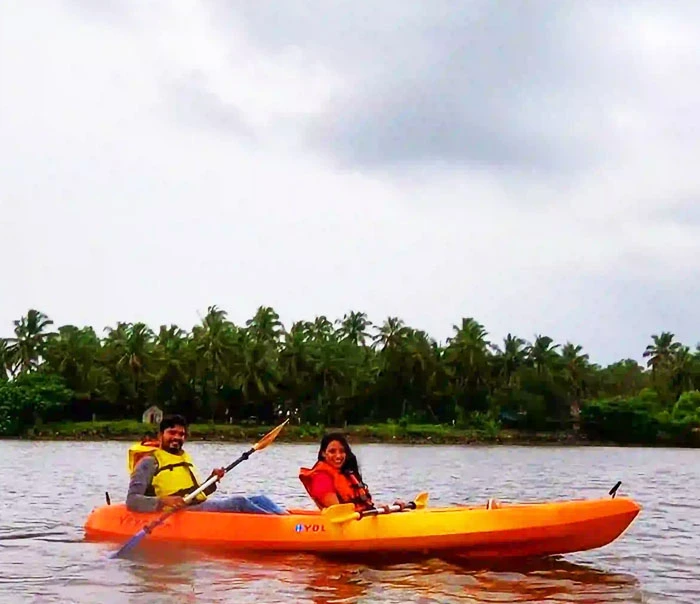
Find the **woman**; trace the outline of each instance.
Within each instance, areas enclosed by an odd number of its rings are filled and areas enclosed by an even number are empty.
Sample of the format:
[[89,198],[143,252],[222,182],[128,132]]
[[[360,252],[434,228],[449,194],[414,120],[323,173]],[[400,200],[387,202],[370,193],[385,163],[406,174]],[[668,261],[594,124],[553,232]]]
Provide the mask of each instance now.
[[318,455],[318,460],[311,469],[301,468],[299,477],[304,486],[311,497],[320,509],[341,503],[354,503],[356,511],[362,511],[374,508],[370,492],[361,475],[356,457],[352,451],[344,435],[339,433],[329,433],[322,438]]

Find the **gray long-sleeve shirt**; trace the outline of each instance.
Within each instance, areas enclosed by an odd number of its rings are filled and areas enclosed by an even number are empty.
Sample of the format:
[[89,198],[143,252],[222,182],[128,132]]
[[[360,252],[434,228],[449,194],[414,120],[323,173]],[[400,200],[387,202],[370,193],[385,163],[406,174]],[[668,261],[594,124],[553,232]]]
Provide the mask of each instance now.
[[[161,510],[164,506],[158,497],[150,496],[145,494],[151,485],[156,472],[158,468],[157,460],[153,456],[149,455],[139,461],[131,475],[126,500],[127,509],[136,512],[152,512]],[[217,489],[215,482],[204,491],[208,495],[212,493]]]

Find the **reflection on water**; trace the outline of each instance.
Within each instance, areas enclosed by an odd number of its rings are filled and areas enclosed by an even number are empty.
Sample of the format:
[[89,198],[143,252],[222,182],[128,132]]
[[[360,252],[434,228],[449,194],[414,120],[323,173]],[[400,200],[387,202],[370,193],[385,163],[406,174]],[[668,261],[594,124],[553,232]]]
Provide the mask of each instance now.
[[150,601],[171,601],[175,597],[218,602],[235,595],[235,602],[257,602],[263,593],[265,602],[301,601],[328,604],[346,602],[578,602],[594,603],[625,602],[645,602],[638,580],[630,574],[608,572],[593,566],[574,563],[561,559],[537,560],[499,566],[474,566],[455,560],[435,559],[398,563],[365,560],[362,564],[355,559],[326,558],[307,555],[226,556],[190,551],[169,552],[150,548],[139,553],[128,567],[133,583],[139,585],[143,596]]
[[[170,550],[153,545],[134,553],[129,559],[117,561],[122,582],[118,587],[121,594],[129,593],[129,602],[308,602],[318,604],[357,602],[424,602],[584,602],[588,604],[618,602],[645,602],[639,582],[633,575],[606,571],[591,565],[574,563],[563,559],[536,560],[504,565],[474,566],[457,560],[435,559],[394,563],[390,561],[327,558],[308,555],[246,555],[226,556],[190,549]],[[84,567],[85,572],[96,572],[94,568]]]
[[[605,603],[666,602],[696,604],[700,601],[700,582],[696,564],[700,543],[700,453],[691,450],[493,447],[417,447],[374,445],[358,445],[363,472],[379,502],[399,497],[408,499],[421,490],[430,490],[431,504],[482,503],[489,497],[523,501],[606,496],[608,490],[619,478],[623,483],[620,493],[632,495],[645,508],[623,538],[603,549],[559,558],[483,565],[456,559],[366,558],[319,557],[307,555],[245,555],[159,545],[145,540],[126,560],[108,558],[118,545],[83,542],[82,525],[91,508],[104,503],[104,491],[109,490],[113,501],[122,501],[126,484],[125,443],[25,443],[0,440],[0,487],[5,495],[0,502],[0,603],[37,602],[155,603],[164,602],[310,603],[391,602],[445,603],[556,602]],[[237,468],[220,486],[221,494],[263,492],[288,506],[310,506],[296,479],[296,470],[315,456],[315,446],[279,444]],[[242,446],[195,443],[189,448],[200,466],[207,469],[239,456]]]

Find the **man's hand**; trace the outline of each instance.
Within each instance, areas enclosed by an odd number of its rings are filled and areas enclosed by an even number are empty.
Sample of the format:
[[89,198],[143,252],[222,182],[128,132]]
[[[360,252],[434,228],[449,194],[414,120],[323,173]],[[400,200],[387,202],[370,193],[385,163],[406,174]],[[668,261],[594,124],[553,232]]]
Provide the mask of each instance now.
[[164,508],[177,509],[185,506],[184,498],[180,496],[167,496],[159,498],[159,499]]
[[217,476],[219,480],[225,475],[225,469],[223,468],[217,468],[213,470],[210,476],[210,477],[215,475]]

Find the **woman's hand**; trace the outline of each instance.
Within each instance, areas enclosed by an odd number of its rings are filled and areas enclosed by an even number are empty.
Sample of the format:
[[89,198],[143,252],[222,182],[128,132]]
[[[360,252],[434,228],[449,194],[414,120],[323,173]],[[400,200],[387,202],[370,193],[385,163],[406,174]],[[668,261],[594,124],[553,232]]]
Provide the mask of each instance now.
[[399,506],[401,510],[405,509],[407,505],[403,500],[398,499],[394,501],[392,505],[397,505]]

